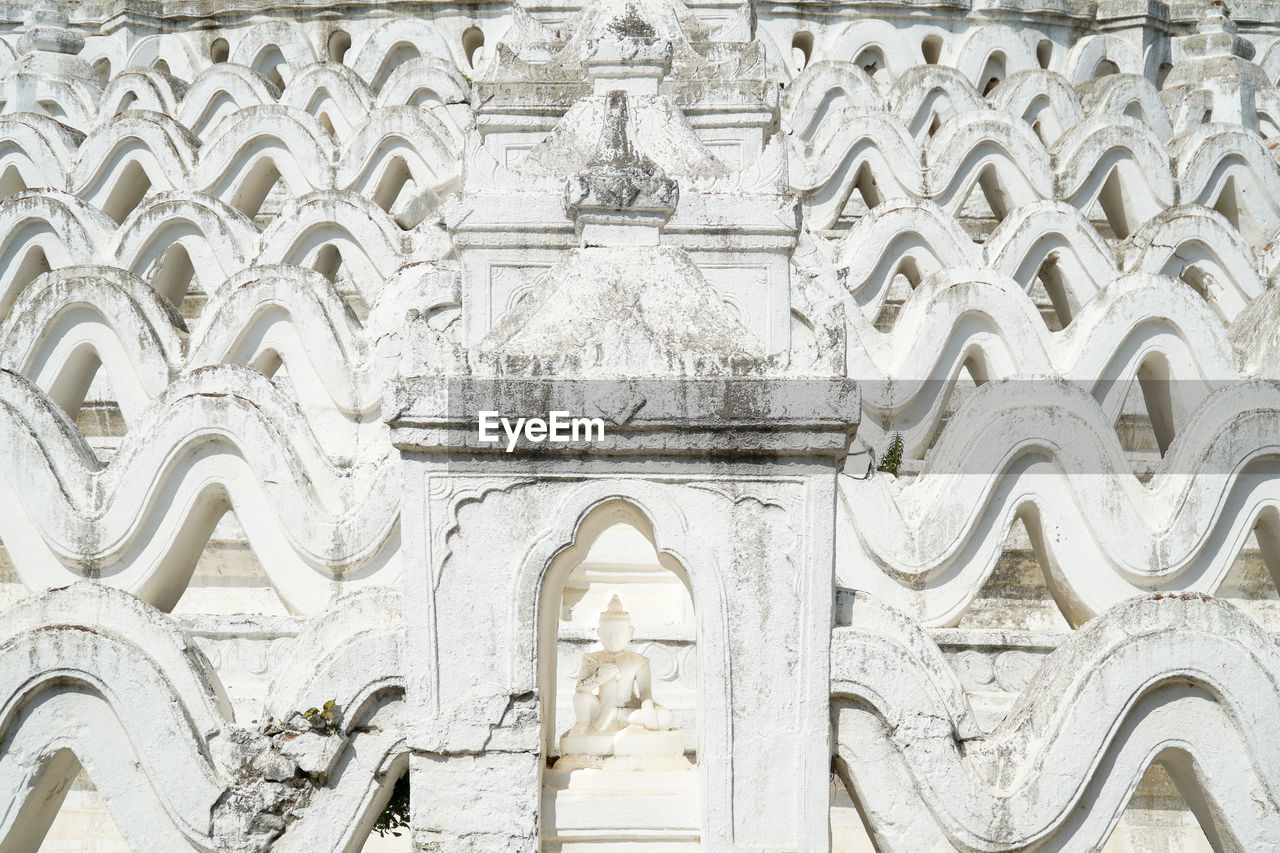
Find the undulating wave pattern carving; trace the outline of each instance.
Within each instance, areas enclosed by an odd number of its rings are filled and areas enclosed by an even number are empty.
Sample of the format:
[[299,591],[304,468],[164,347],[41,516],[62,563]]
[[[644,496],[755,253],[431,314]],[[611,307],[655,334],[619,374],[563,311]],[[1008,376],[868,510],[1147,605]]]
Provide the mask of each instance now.
[[[1036,201],[1057,199],[1085,212],[1098,204],[1110,228],[1122,239],[1135,232],[1142,224],[1176,203],[1235,207],[1236,225],[1251,245],[1273,238],[1280,224],[1280,171],[1267,144],[1255,130],[1232,123],[1195,124],[1171,139],[1163,139],[1151,125],[1122,111],[1089,116],[1042,140],[1029,118],[998,109],[960,110],[922,137],[912,133],[915,122],[888,111],[873,111],[839,97],[829,106],[827,92],[816,109],[823,113],[792,116],[792,125],[802,129],[792,137],[791,181],[804,199],[809,226],[817,229],[834,228],[856,191],[872,206],[881,199],[931,200],[950,213],[959,213],[977,188],[997,220],[1016,207]],[[921,105],[927,119],[939,116],[936,102]],[[1237,185],[1260,188],[1260,193],[1234,192]]]
[[1280,838],[1280,783],[1266,723],[1280,705],[1280,654],[1274,639],[1231,605],[1193,594],[1157,595],[1119,605],[1088,624],[1046,658],[999,725],[987,733],[978,726],[964,690],[936,644],[911,618],[859,592],[849,614],[850,626],[835,629],[832,640],[832,694],[837,773],[858,802],[879,851],[1101,850],[1148,764],[1159,761],[1169,773],[1215,850],[1271,850]]
[[1280,274],[1280,257],[1270,243],[1256,251],[1243,240],[1237,228],[1218,211],[1199,205],[1177,205],[1161,210],[1125,241],[1107,241],[1078,209],[1059,201],[1037,201],[1011,210],[979,246],[971,239],[957,220],[932,202],[903,200],[882,202],[853,223],[846,234],[828,239],[814,238],[816,243],[796,260],[803,271],[835,277],[830,286],[848,294],[857,313],[871,323],[881,314],[895,275],[904,275],[916,286],[926,275],[952,268],[985,268],[1014,280],[1025,291],[1041,283],[1064,326],[1115,278],[1128,273],[1150,273],[1179,278],[1202,296],[1224,321],[1229,323]]
[[[1280,269],[1280,177],[1272,150],[1280,88],[1263,86],[1235,116],[1198,108],[1204,93],[1174,98],[1154,86],[1141,58],[1114,37],[1083,38],[1049,68],[1005,26],[980,26],[942,45],[938,57],[900,64],[918,48],[884,52],[899,35],[876,22],[855,22],[821,39],[783,92],[780,115],[791,142],[791,182],[804,201],[811,251],[796,262],[847,305],[848,373],[864,382],[864,441],[875,447],[901,431],[910,459],[935,446],[961,366],[990,380],[1053,375],[1084,388],[1114,423],[1131,385],[1155,375],[1176,389],[1153,418],[1163,450],[1178,436],[1179,424],[1215,388],[1276,374],[1260,342],[1274,336],[1274,320],[1251,308]],[[43,115],[8,97],[0,121],[0,302],[0,366],[27,377],[73,418],[94,375],[107,376],[130,432],[176,379],[209,364],[246,364],[270,375],[282,363],[315,444],[336,464],[378,463],[378,399],[396,359],[395,330],[422,266],[448,255],[450,241],[431,211],[456,184],[470,104],[470,83],[460,69],[479,62],[427,22],[400,19],[355,32],[338,62],[294,23],[274,22],[236,31],[223,56],[202,55],[181,37],[154,35],[123,51],[111,38],[91,39],[81,57],[106,73],[97,82],[38,74]],[[899,273],[915,287],[887,332],[876,328]],[[972,193],[982,195],[996,223],[979,244],[971,237]],[[1063,331],[1045,328],[1029,290],[1044,289]],[[859,214],[848,203],[857,194],[870,209]],[[815,234],[843,222],[843,235]]]
[[[114,265],[70,263],[26,281],[21,267],[1,286],[0,365],[30,377],[73,417],[99,363],[109,375],[126,421],[130,421],[180,373],[206,364],[245,363],[269,373],[272,365],[286,364],[298,398],[307,410],[328,408],[359,424],[376,415],[382,385],[396,366],[399,325],[408,306],[444,310],[457,302],[455,277],[430,261],[447,251],[447,239],[433,230],[419,252],[403,252],[391,239],[399,234],[377,229],[377,220],[348,197],[305,198],[299,207],[305,215],[278,220],[259,251],[253,230],[240,245],[226,237],[235,219],[220,220],[211,215],[186,218],[183,213],[208,214],[208,207],[183,198],[164,198],[147,211],[159,219],[158,227],[145,236],[128,224],[120,230],[118,248],[135,259]],[[15,225],[2,252],[71,261],[73,244],[90,242],[53,218],[32,216]],[[326,249],[339,246],[355,290],[345,294],[334,279],[304,264],[326,267]],[[150,284],[130,268],[163,277],[166,256],[178,247],[190,276]],[[201,291],[197,317],[184,319],[174,307],[191,291]],[[306,210],[327,208],[330,215],[316,224]],[[165,284],[176,299],[165,298]],[[341,432],[325,435],[337,442]]]
[[[342,33],[351,41],[335,61],[334,48],[317,50],[308,34],[294,22],[274,21],[226,31],[221,44],[201,45],[188,34],[157,34],[134,39],[99,36],[88,38],[79,55],[94,74],[90,79],[71,74],[31,74],[13,65],[22,47],[14,48],[11,35],[0,40],[0,74],[12,80],[22,77],[40,89],[39,96],[63,123],[83,131],[128,109],[152,110],[169,115],[194,132],[204,132],[213,121],[238,108],[280,103],[328,116],[335,135],[359,126],[366,111],[408,105],[425,108],[456,129],[466,126],[469,61],[458,45],[451,48],[441,30],[421,18],[400,18]],[[14,113],[13,86],[5,87],[6,111]]]
[[[901,431],[909,459],[943,443],[948,404],[962,366],[986,381],[1055,376],[1093,396],[1104,422],[1115,423],[1133,383],[1167,382],[1174,391],[1147,399],[1162,452],[1177,443],[1189,414],[1222,387],[1273,377],[1274,314],[1255,308],[1280,270],[1280,171],[1273,152],[1280,88],[1264,84],[1232,113],[1200,91],[1161,91],[1143,58],[1113,36],[1087,36],[1048,62],[1008,26],[982,24],[942,43],[930,58],[882,22],[858,21],[828,31],[807,53],[799,73],[782,72],[781,124],[789,137],[791,183],[803,200],[809,249],[795,264],[847,307],[847,371],[864,383],[864,442],[877,447]],[[352,31],[339,56],[295,23],[271,22],[236,30],[221,52],[172,35],[150,36],[127,48],[108,36],[91,38],[78,59],[101,72],[96,79],[23,71],[12,55],[0,130],[0,366],[26,378],[73,419],[95,374],[108,378],[129,435],[156,419],[170,386],[208,365],[240,363],[270,374],[285,364],[293,404],[311,430],[308,442],[336,466],[382,465],[377,401],[398,356],[395,330],[424,271],[451,251],[434,209],[456,185],[471,108],[468,75],[483,59],[423,20],[397,19]],[[914,286],[886,332],[877,327],[899,273]],[[1032,289],[1047,293],[1062,332],[1044,327]],[[975,191],[995,223],[973,240]],[[918,572],[885,552],[873,561],[919,583]],[[323,562],[347,580],[359,547],[346,560],[329,551]],[[1273,85],[1274,49],[1258,60],[1265,82]],[[15,96],[23,79],[40,89],[33,99]],[[441,292],[428,310],[450,309],[450,295]]]
[[[334,590],[361,582],[392,582],[398,575],[398,490],[380,412],[381,389],[400,364],[399,332],[407,309],[457,313],[457,275],[436,262],[450,251],[448,237],[434,220],[405,231],[369,199],[349,191],[314,191],[287,202],[264,230],[213,196],[174,190],[153,195],[119,225],[73,194],[48,189],[25,191],[0,202],[5,264],[0,276],[0,367],[6,372],[0,397],[10,426],[25,438],[38,435],[29,464],[10,454],[3,489],[20,511],[0,533],[19,577],[32,589],[64,585],[79,576],[119,585],[164,608],[176,603],[218,518],[229,508],[242,518],[248,542],[286,606],[307,613],[322,607]],[[109,464],[101,466],[73,423],[92,385],[105,378],[127,433]],[[287,385],[266,381],[284,368]],[[52,500],[61,507],[51,513],[37,510]]]
[[[1114,34],[1082,33],[1063,44],[1045,38],[1038,24],[1025,19],[1016,23],[995,23],[970,17],[961,28],[924,31],[898,26],[895,22],[870,17],[821,25],[809,20],[797,29],[804,38],[791,40],[801,53],[798,69],[793,62],[781,62],[793,74],[827,60],[849,65],[894,79],[923,67],[951,69],[979,91],[1022,73],[1051,69],[1072,86],[1117,74],[1157,75],[1160,53],[1146,44],[1140,49],[1134,42]],[[1255,61],[1263,71],[1258,76],[1273,84],[1280,83],[1280,44],[1268,33],[1253,31],[1249,33]],[[781,55],[778,21],[765,21],[763,28],[768,45]],[[1044,7],[1034,2],[1019,5],[1020,14],[1034,15]],[[1194,7],[1180,13],[1183,20],[1202,14],[1203,9]]]
[[1078,625],[1121,600],[1156,588],[1214,593],[1253,529],[1270,565],[1278,555],[1277,435],[1280,431],[1280,386],[1273,381],[1235,382],[1206,394],[1190,413],[1182,431],[1145,485],[1133,477],[1111,421],[1095,399],[1064,379],[993,381],[981,387],[953,417],[917,478],[905,485],[883,476],[842,479],[845,514],[839,544],[842,582],[875,593],[928,624],[951,624],[978,592],[999,557],[1004,535],[1015,516],[1023,520],[1052,592],[1067,619]]
[[54,588],[87,576],[124,588],[165,609],[174,606],[214,526],[228,508],[234,509],[269,578],[286,604],[301,612],[316,612],[332,597],[331,587],[389,580],[398,574],[398,492],[389,448],[363,460],[334,463],[296,408],[270,380],[241,365],[205,367],[173,381],[130,430],[108,465],[101,465],[79,431],[43,392],[15,373],[0,370],[0,427],[7,448],[0,480],[5,506],[17,508],[0,522],[0,532],[19,576],[33,589]]
[[407,217],[455,187],[459,166],[460,142],[431,112],[412,106],[385,108],[369,113],[347,140],[336,140],[319,119],[296,107],[274,104],[237,110],[199,138],[173,118],[160,112],[129,109],[83,134],[47,116],[19,113],[0,117],[0,184],[10,193],[29,187],[49,187],[76,194],[117,222],[123,222],[147,194],[171,190],[207,193],[253,218],[278,182],[294,197],[321,190],[346,190],[383,202],[382,207]]
[[[123,56],[107,37],[36,71],[14,64],[0,89],[0,417],[15,440],[0,480],[8,512],[0,536],[17,577],[30,589],[52,588],[84,577],[120,587],[166,610],[179,600],[219,518],[232,509],[270,583],[291,611],[314,613],[343,590],[399,578],[398,487],[380,408],[382,389],[400,363],[400,329],[409,310],[445,326],[459,311],[458,278],[438,204],[457,187],[465,128],[470,124],[469,84],[439,33],[424,21],[399,20],[361,32],[346,65],[316,54],[297,27],[271,23],[239,32],[223,61],[199,61],[180,37],[145,38]],[[89,401],[100,409],[104,392],[119,418],[115,434],[91,448],[75,423]],[[92,65],[97,82],[79,72]]]
[[[927,625],[955,625],[978,596],[1002,557],[1015,519],[1025,528],[1049,591],[1069,623],[1078,625],[1133,595],[1157,589],[1216,593],[1253,535],[1269,568],[1278,570],[1271,485],[1277,386],[1275,289],[1280,253],[1280,167],[1276,153],[1280,99],[1272,52],[1250,65],[1244,48],[1203,47],[1172,67],[1161,87],[1146,60],[1110,37],[1092,36],[1075,43],[1067,55],[1037,56],[1030,40],[1000,25],[971,28],[925,58],[890,25],[859,21],[804,46],[801,67],[783,90],[781,111],[790,146],[790,180],[802,203],[806,229],[792,266],[808,284],[808,317],[842,307],[847,341],[846,370],[864,393],[859,439],[878,458],[900,433],[907,479],[875,472],[867,454],[852,460],[840,484],[843,506],[837,552],[840,582],[881,597]],[[1223,61],[1237,62],[1237,91],[1217,98],[1197,62]],[[1118,435],[1139,400],[1154,448],[1139,452]],[[1209,13],[1203,32],[1236,32]]]
[[[1156,29],[1109,17],[1108,34],[1074,35],[1105,9],[1032,2],[1001,7],[1021,28],[938,7],[926,16],[846,3],[814,20],[758,2],[738,10],[662,6],[661,21],[677,30],[712,10],[696,42],[677,39],[666,79],[683,85],[682,137],[732,160],[740,127],[759,128],[761,155],[722,179],[675,176],[682,192],[772,193],[784,214],[760,234],[729,234],[747,251],[791,245],[796,338],[822,339],[862,388],[861,444],[881,453],[900,432],[905,460],[900,480],[854,455],[838,482],[835,559],[842,609],[830,645],[834,765],[880,851],[1100,849],[1150,764],[1162,764],[1217,849],[1280,849],[1280,760],[1272,733],[1280,700],[1280,651],[1247,613],[1214,599],[1252,535],[1275,578],[1280,561],[1280,41],[1252,31],[1256,51],[1215,6],[1197,31],[1180,6]],[[7,563],[29,594],[0,618],[0,851],[37,849],[76,775],[85,770],[133,850],[358,850],[407,762],[406,724],[430,709],[407,707],[399,477],[380,407],[384,386],[411,357],[417,374],[465,369],[464,294],[453,238],[443,223],[467,160],[474,187],[497,194],[522,179],[518,164],[580,97],[573,74],[539,81],[540,63],[565,71],[558,9],[377,10],[243,23],[195,2],[182,16],[90,22],[99,4],[78,4],[75,27],[43,0],[31,21],[0,36],[0,537]],[[1016,521],[1025,529],[1049,593],[1073,629],[987,732],[931,629],[959,624],[995,573]],[[202,634],[170,616],[228,508],[291,618],[246,617]],[[277,633],[257,697],[275,722],[332,698],[344,714],[332,731],[287,732],[235,717],[234,665],[216,671],[197,643],[216,633]],[[532,267],[550,266],[569,233],[556,194],[545,234],[512,236]],[[1142,460],[1117,432],[1140,394],[1159,461]],[[120,415],[110,443],[80,426],[95,404]],[[490,151],[479,129],[509,137]]]
[[0,836],[7,850],[36,850],[81,768],[93,779],[114,821],[133,850],[347,850],[367,835],[405,764],[401,626],[391,616],[401,611],[395,593],[373,589],[341,598],[338,603],[353,619],[318,618],[299,631],[270,688],[269,711],[280,721],[326,697],[334,699],[343,715],[333,731],[281,739],[259,723],[235,719],[218,674],[173,619],[126,593],[96,584],[83,583],[31,596],[2,614],[0,633],[0,797]]
[[[1113,426],[1121,415],[1127,397],[1135,382],[1160,381],[1167,394],[1147,401],[1159,440],[1166,446],[1173,440],[1186,416],[1210,390],[1247,379],[1276,376],[1277,366],[1269,350],[1258,352],[1253,345],[1276,334],[1276,318],[1258,310],[1237,325],[1227,326],[1207,302],[1183,283],[1164,276],[1137,273],[1118,276],[1098,290],[1064,330],[1047,330],[1039,311],[1016,281],[984,267],[945,269],[925,277],[901,307],[894,330],[882,333],[858,313],[849,314],[848,372],[862,383],[864,419],[859,435],[872,446],[881,446],[888,432],[902,433],[908,458],[920,458],[937,438],[943,411],[963,367],[981,381],[1049,376],[1065,378],[1096,396]],[[1274,304],[1268,289],[1264,304]]]

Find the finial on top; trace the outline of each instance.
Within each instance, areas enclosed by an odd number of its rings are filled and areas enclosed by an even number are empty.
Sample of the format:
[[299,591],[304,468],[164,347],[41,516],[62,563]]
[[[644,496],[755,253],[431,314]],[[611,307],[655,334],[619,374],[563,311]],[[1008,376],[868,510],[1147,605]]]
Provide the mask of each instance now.
[[600,620],[601,624],[606,622],[623,621],[630,621],[630,616],[623,606],[620,597],[615,593],[611,598],[608,604],[607,609],[600,614]]

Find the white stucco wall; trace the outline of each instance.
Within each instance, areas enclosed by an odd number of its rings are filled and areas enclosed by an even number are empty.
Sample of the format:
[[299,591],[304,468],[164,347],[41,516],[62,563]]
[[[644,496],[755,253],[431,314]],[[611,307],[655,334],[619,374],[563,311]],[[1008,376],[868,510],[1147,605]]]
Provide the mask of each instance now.
[[[578,4],[79,2],[0,3],[0,804],[0,851],[759,851],[1266,850],[1280,847],[1280,798],[1271,735],[1280,705],[1277,275],[1280,271],[1280,9],[1273,0],[1134,8],[1113,2],[843,5],[607,0]],[[599,610],[621,594],[693,767],[684,775],[551,772]],[[540,417],[554,401],[607,422],[608,439],[575,448],[520,443],[511,454],[475,442],[479,405]],[[397,840],[369,834],[397,779],[412,779],[411,827]],[[300,714],[331,699],[341,713],[327,724]],[[875,471],[901,435],[898,472]]]

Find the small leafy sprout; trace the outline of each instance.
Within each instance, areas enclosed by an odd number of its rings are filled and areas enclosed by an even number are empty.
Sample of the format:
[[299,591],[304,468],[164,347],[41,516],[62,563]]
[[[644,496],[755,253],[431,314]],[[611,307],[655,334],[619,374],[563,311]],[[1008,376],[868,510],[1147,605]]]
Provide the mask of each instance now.
[[338,733],[341,713],[336,704],[336,700],[331,699],[325,702],[321,708],[313,707],[302,713],[302,717],[314,728],[327,735]]
[[905,443],[901,433],[895,432],[887,450],[876,470],[880,472],[888,473],[896,477],[901,466]]
[[373,830],[380,836],[392,835],[397,837],[401,835],[400,829],[409,827],[410,775],[407,771],[396,780],[391,797],[375,823]]

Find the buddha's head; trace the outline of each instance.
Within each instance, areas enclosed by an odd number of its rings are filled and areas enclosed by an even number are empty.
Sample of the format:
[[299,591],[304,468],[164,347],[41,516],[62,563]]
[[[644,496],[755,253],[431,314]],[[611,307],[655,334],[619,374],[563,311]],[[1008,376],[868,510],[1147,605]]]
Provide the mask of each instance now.
[[615,653],[625,649],[633,635],[633,627],[628,612],[624,610],[619,597],[615,594],[611,599],[607,609],[599,615],[598,636],[603,646],[606,651]]

